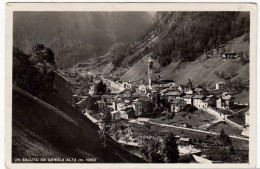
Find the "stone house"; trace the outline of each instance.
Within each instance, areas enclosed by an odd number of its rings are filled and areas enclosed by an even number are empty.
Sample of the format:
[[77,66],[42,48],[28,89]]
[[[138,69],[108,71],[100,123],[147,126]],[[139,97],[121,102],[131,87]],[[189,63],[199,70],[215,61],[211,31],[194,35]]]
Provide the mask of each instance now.
[[107,107],[106,102],[105,102],[101,100],[99,100],[98,102],[97,100],[98,108],[100,111],[106,109]]
[[181,99],[181,96],[183,96],[183,93],[175,91],[170,91],[165,94],[165,95],[167,99],[168,103],[169,102],[172,100],[177,99]]
[[193,105],[198,108],[205,108],[206,106],[205,102],[202,101],[206,98],[205,97],[204,95],[195,95],[193,98]]
[[112,105],[114,100],[114,97],[116,96],[112,95],[103,95],[102,94],[101,99],[109,105]]
[[224,108],[229,109],[233,107],[234,107],[234,103],[235,97],[234,97],[230,95],[226,92],[222,94],[223,95],[219,97],[216,102],[217,108]]
[[216,90],[220,90],[225,88],[225,82],[220,82],[216,83]]
[[193,86],[187,85],[180,85],[178,88],[179,91],[186,94],[192,95],[194,93],[192,87]]
[[132,96],[132,91],[129,89],[127,89],[122,92],[123,96],[123,97],[127,98],[131,98]]
[[194,89],[194,92],[198,95],[207,95],[207,90],[203,89],[203,88],[198,87]]
[[193,99],[194,95],[186,95],[181,98],[186,101],[186,104],[190,104],[193,105]]
[[214,99],[210,98],[204,98],[206,99],[202,100],[204,104],[205,107],[215,107],[216,105],[216,101]]
[[142,115],[142,104],[139,102],[137,102],[133,104],[133,108],[135,112],[135,116],[137,117]]
[[184,107],[186,105],[186,101],[185,101],[181,99],[175,99],[170,102],[171,106],[171,112],[173,112],[177,113],[181,111]]

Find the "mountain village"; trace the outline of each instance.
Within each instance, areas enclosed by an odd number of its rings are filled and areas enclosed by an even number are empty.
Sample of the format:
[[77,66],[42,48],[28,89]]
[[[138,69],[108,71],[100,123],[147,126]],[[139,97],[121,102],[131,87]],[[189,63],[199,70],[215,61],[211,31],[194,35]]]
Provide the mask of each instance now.
[[[236,98],[229,93],[225,86],[225,82],[219,82],[215,84],[216,88],[212,90],[208,90],[199,85],[194,84],[190,78],[187,84],[181,85],[172,80],[155,80],[153,66],[153,59],[150,57],[147,62],[147,82],[137,85],[133,83],[105,78],[88,70],[77,68],[76,71],[81,79],[89,79],[87,87],[83,87],[84,90],[74,95],[73,101],[73,105],[89,118],[93,122],[102,127],[102,117],[108,112],[113,122],[119,124],[127,124],[128,130],[124,131],[117,131],[116,134],[110,134],[117,142],[125,146],[130,146],[130,151],[142,146],[144,138],[134,134],[132,125],[146,126],[146,124],[159,126],[181,131],[180,133],[175,136],[178,141],[179,149],[181,155],[192,155],[196,162],[207,163],[218,162],[209,160],[202,154],[202,140],[188,134],[183,134],[183,131],[193,132],[206,135],[208,138],[210,135],[217,136],[223,128],[231,130],[228,133],[230,137],[239,140],[248,140],[249,132],[249,104],[236,102]],[[68,76],[69,72],[60,72],[64,76]],[[169,121],[176,118],[176,121],[171,122]],[[195,116],[194,111],[198,113]]]
[[[66,11],[52,12],[40,11],[14,12],[13,19],[13,45],[12,74],[8,75],[12,81],[12,104],[10,104],[12,130],[10,134],[12,142],[10,149],[12,153],[12,162],[17,163],[30,161],[18,161],[25,158],[54,159],[76,158],[73,163],[177,163],[231,163],[252,164],[252,143],[254,128],[253,109],[251,83],[252,79],[250,66],[251,51],[250,12],[243,11],[120,11]],[[38,162],[66,162],[56,160]]]

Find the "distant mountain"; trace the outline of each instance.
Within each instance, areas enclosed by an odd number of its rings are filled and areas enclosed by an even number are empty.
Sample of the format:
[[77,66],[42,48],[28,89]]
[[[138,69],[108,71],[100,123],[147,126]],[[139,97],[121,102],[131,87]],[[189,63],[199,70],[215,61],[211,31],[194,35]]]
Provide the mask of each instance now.
[[153,23],[153,16],[146,12],[14,12],[13,40],[14,46],[23,50],[27,53],[30,51],[32,46],[36,44],[42,44],[47,47],[51,47],[55,55],[55,60],[59,68],[72,66],[74,62],[83,61],[105,53],[115,42],[124,42],[128,43],[133,41]]

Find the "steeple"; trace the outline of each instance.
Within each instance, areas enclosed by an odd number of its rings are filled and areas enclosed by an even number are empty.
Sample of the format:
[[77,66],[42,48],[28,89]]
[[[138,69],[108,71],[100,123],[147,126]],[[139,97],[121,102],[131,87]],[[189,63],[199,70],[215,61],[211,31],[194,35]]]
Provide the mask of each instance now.
[[149,57],[148,60],[148,88],[151,89],[152,88],[152,84],[153,70],[153,61],[152,57]]

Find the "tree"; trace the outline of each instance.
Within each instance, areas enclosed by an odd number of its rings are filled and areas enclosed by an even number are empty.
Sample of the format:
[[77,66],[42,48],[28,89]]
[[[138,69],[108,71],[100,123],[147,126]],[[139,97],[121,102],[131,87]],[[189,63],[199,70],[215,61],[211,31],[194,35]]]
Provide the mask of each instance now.
[[230,146],[229,149],[229,155],[235,154],[235,150],[233,146]]
[[174,113],[172,112],[167,112],[166,117],[166,119],[170,120],[168,119],[173,119],[174,115]]
[[151,137],[149,140],[149,143],[148,141],[142,146],[141,151],[147,159],[149,162],[156,163],[163,163],[164,161],[164,154],[162,154],[162,145],[159,141],[158,136],[158,134],[156,138],[155,137]]
[[152,136],[153,135],[155,131],[153,129],[152,131],[151,124],[150,122],[147,122],[144,124],[145,128],[145,134],[148,136]]
[[148,104],[150,105],[146,106],[143,106],[147,103],[142,102],[143,112],[145,115],[148,114],[152,113],[153,109],[153,105],[150,101]]
[[97,86],[97,92],[100,93],[105,93],[106,91],[106,84],[104,83],[103,82],[101,79]]
[[108,110],[104,110],[103,115],[101,119],[101,121],[99,133],[101,137],[102,138],[104,139],[103,142],[104,147],[106,147],[106,142],[108,135],[109,132],[111,128],[112,124],[112,118],[111,114]]
[[155,115],[159,115],[161,111],[162,110],[158,107],[155,107],[153,111],[154,116]]
[[21,50],[17,48],[13,48],[13,71],[13,83],[17,86],[30,93],[39,96],[48,91],[54,91],[53,83],[55,76],[56,65],[54,59],[54,53],[50,50],[52,49],[47,48],[40,44],[33,46],[32,50],[32,54],[28,55],[27,55]]
[[165,140],[164,143],[164,147],[163,151],[166,157],[166,162],[173,163],[177,163],[179,158],[179,153],[178,146],[176,142],[177,141],[174,135],[174,134],[171,133],[167,135]]
[[223,144],[225,146],[232,145],[232,142],[229,136],[225,133],[224,129],[221,129],[220,133],[218,139],[219,137],[219,139]]
[[226,75],[227,74],[223,71],[221,71],[219,75],[219,78],[224,79],[225,79]]
[[86,105],[86,109],[88,110],[92,110],[96,112],[98,109],[98,107],[96,103],[95,104],[95,99],[93,97],[89,96],[86,101],[87,102]]
[[163,163],[164,161],[164,157],[160,152],[160,143],[156,141],[157,142],[152,142],[150,145],[149,150],[149,154],[150,162],[153,163]]

